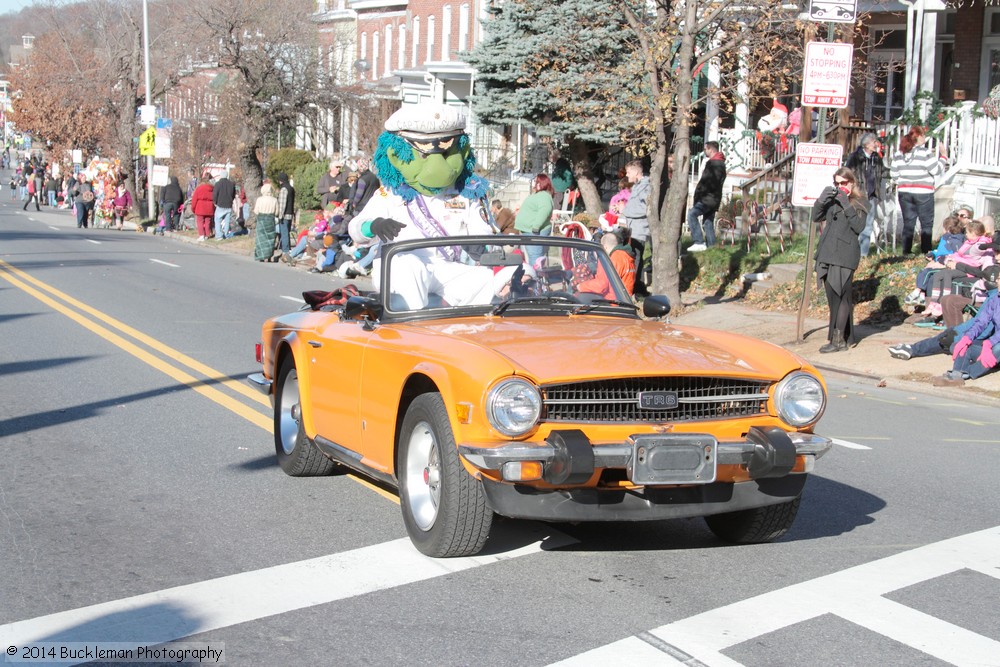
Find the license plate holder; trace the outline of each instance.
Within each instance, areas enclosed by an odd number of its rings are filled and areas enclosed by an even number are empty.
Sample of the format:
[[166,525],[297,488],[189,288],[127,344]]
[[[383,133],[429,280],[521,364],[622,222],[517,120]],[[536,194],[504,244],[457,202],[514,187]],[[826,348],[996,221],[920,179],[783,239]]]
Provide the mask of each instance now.
[[654,434],[650,435],[636,435],[631,437],[632,453],[628,466],[628,474],[632,483],[642,485],[706,484],[714,482],[716,478],[718,441],[709,434]]

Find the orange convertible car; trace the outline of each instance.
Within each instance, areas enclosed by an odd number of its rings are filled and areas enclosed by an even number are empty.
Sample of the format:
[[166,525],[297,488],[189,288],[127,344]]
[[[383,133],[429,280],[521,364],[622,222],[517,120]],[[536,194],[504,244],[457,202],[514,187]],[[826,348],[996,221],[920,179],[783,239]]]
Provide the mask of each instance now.
[[341,465],[399,488],[404,525],[418,550],[435,557],[473,555],[484,547],[494,515],[556,521],[625,521],[704,516],[709,528],[723,539],[742,543],[770,541],[784,534],[794,521],[807,475],[832,442],[812,432],[826,405],[825,385],[816,370],[799,357],[771,344],[721,331],[678,327],[661,320],[670,310],[665,297],[645,298],[640,316],[607,254],[593,242],[550,237],[452,237],[387,244],[372,267],[376,293],[351,297],[344,305],[309,308],[265,322],[257,356],[264,370],[247,379],[273,400],[275,449],[282,469],[291,476],[328,474]]

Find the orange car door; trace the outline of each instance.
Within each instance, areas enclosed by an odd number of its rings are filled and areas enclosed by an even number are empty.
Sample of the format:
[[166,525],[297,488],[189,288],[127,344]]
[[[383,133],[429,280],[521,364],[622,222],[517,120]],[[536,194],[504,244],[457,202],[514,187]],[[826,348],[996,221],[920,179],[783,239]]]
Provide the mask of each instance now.
[[364,329],[360,322],[343,322],[332,316],[329,323],[317,329],[307,342],[310,354],[310,372],[311,406],[318,435],[349,450],[361,454],[361,426],[359,418],[359,391],[364,351],[367,343],[373,333]]

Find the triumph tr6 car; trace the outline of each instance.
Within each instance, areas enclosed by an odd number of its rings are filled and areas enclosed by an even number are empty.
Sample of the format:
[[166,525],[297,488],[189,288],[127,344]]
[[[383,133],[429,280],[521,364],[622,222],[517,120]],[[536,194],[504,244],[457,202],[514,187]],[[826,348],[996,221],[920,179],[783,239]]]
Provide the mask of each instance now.
[[385,244],[373,266],[374,293],[351,296],[343,305],[308,308],[266,321],[256,353],[264,371],[248,377],[250,383],[272,398],[276,458],[290,476],[324,475],[347,467],[398,489],[405,529],[420,552],[437,557],[472,555],[484,548],[494,515],[559,522],[657,520],[703,516],[710,530],[728,542],[768,542],[782,536],[794,522],[808,473],[832,442],[812,433],[826,406],[826,387],[815,367],[778,346],[723,331],[675,326],[662,319],[671,308],[665,296],[646,297],[640,315],[609,256],[593,241],[540,237],[439,237]]

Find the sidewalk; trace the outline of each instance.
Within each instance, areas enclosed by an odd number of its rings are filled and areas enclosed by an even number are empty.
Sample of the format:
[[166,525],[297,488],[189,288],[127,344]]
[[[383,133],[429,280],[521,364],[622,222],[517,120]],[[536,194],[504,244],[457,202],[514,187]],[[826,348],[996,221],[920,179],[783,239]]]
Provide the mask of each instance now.
[[934,387],[931,380],[951,368],[951,358],[944,354],[906,360],[893,359],[886,350],[890,345],[915,342],[939,332],[903,324],[884,331],[859,324],[856,329],[859,340],[858,345],[842,352],[819,354],[818,349],[827,342],[827,321],[806,318],[803,343],[796,342],[797,312],[764,311],[746,306],[740,301],[719,301],[699,299],[698,295],[684,294],[686,313],[670,318],[674,324],[724,330],[747,335],[774,343],[805,358],[825,375],[838,374],[869,382],[878,387],[887,387],[973,401],[990,405],[1000,405],[1000,372],[992,373],[976,380],[967,381],[963,387]]

